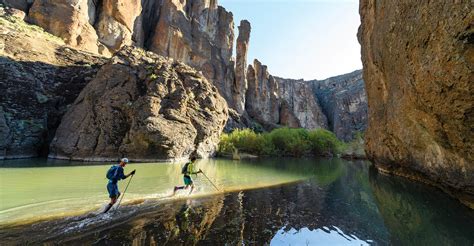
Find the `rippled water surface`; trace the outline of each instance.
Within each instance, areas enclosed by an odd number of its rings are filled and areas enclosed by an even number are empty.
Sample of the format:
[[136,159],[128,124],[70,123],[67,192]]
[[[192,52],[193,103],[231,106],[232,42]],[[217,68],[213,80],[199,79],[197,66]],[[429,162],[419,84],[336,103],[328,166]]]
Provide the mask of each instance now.
[[[104,204],[108,203],[105,174],[110,165],[98,165],[37,159],[0,162],[0,242],[17,244],[46,242],[92,244],[113,244],[117,242],[129,244],[188,245],[197,244],[208,245],[237,244],[264,245],[388,245],[474,245],[474,213],[436,189],[399,178],[380,175],[369,168],[369,163],[360,161],[354,162],[337,159],[326,160],[296,159],[272,159],[247,161],[211,160],[201,160],[197,164],[218,187],[218,192],[204,176],[198,176],[194,178],[198,190],[189,197],[185,191],[170,197],[173,185],[182,184],[181,163],[130,164],[126,168],[126,173],[137,168],[137,174],[132,180],[119,210],[106,214],[99,213]],[[119,182],[122,191],[128,180]]]

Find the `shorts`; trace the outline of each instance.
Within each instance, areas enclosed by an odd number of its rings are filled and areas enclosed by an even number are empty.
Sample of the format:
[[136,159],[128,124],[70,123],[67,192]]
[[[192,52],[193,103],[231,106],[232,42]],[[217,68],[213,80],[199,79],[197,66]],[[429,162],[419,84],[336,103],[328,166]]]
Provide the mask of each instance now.
[[192,185],[193,183],[193,182],[190,176],[185,175],[183,176],[184,182],[184,184],[187,185]]
[[118,189],[118,185],[115,183],[110,182],[107,184],[107,188],[109,195],[110,198],[116,198],[120,196],[120,193]]

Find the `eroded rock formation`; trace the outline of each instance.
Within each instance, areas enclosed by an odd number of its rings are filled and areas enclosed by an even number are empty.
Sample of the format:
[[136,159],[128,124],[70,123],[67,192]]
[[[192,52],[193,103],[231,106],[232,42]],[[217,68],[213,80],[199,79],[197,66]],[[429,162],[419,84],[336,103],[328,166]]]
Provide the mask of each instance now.
[[37,27],[28,25],[19,19],[8,16],[0,16],[0,90],[2,94],[0,98],[0,159],[7,158],[14,158],[35,157],[47,153],[48,145],[69,105],[73,102],[80,92],[96,73],[102,64],[105,63],[105,59],[91,54],[67,48],[61,40],[41,30]]
[[[234,35],[234,25],[232,13],[219,6],[216,0],[193,1],[157,0],[127,1],[97,0],[63,0],[56,2],[41,0],[31,0],[19,1],[3,0],[9,6],[21,9],[27,13],[27,20],[43,27],[48,31],[64,39],[67,45],[80,49],[109,56],[126,45],[137,46],[185,63],[199,71],[212,83],[217,87],[219,93],[225,98],[230,109],[226,130],[230,131],[235,128],[248,128],[261,129],[261,125],[267,130],[282,126],[313,128],[328,128],[328,118],[334,121],[332,116],[325,116],[318,99],[312,93],[311,83],[289,82],[290,80],[277,79],[270,75],[266,66],[257,61],[247,69],[246,62],[250,36],[250,23],[245,20],[241,21],[236,46],[236,59],[232,58]],[[341,117],[341,120],[354,121],[353,117]],[[350,95],[340,108],[350,103]],[[354,131],[342,129],[343,135]],[[353,125],[345,122],[340,126],[344,127]],[[329,127],[335,125],[330,120]]]
[[247,88],[248,88],[246,75],[247,71],[247,55],[249,43],[251,29],[250,24],[247,20],[242,20],[239,27],[239,35],[237,39],[236,52],[235,82],[232,88],[233,98],[233,106],[239,114],[243,114],[245,110],[246,92]]
[[97,7],[92,0],[51,1],[47,0],[34,0],[33,4],[29,10],[28,18],[31,23],[38,25],[54,35],[63,38],[67,44],[79,49],[95,53],[98,53],[98,37],[93,25],[95,21]]
[[322,128],[327,129],[328,125],[326,116],[322,110],[318,100],[314,94],[310,83],[302,80],[293,80],[277,78],[276,79],[279,89],[278,93],[281,101],[282,101],[280,112],[280,124],[291,127],[302,127],[308,129]]
[[115,160],[118,155],[125,155],[133,160],[148,161],[186,158],[194,152],[203,158],[212,155],[228,116],[227,105],[214,86],[199,72],[186,65],[138,48],[124,47],[103,67],[81,93],[63,119],[51,144],[49,157],[88,160]]
[[[234,36],[234,25],[232,13],[227,11],[214,0],[192,1],[160,0],[127,1],[123,0],[116,1],[110,0],[97,1],[93,0],[50,1],[44,0],[34,0],[32,5],[29,9],[26,4],[13,3],[9,5],[24,9],[28,14],[29,21],[44,28],[49,32],[64,39],[67,44],[76,48],[109,56],[125,45],[134,45],[177,60],[185,63],[203,72],[204,76],[216,85],[222,95],[232,105],[234,77],[234,62],[232,57]],[[243,33],[243,38],[250,33],[249,23],[245,21],[241,30],[248,30],[247,34]],[[247,51],[240,50],[243,58]]]
[[280,111],[280,124],[291,127],[303,127],[308,129],[323,128],[333,131],[339,139],[346,141],[354,140],[354,136],[357,132],[364,133],[367,123],[367,100],[361,70],[350,73],[337,76],[323,80],[313,80],[307,81],[301,80],[287,79],[275,77],[278,83],[279,90],[278,94],[281,102]]
[[366,153],[379,169],[434,184],[457,197],[470,206],[474,208],[474,87],[474,11],[474,3],[470,1],[384,1],[362,0],[360,6],[362,24],[359,30],[359,39],[362,46],[362,56],[370,115],[366,135]]
[[217,5],[217,1],[212,0],[198,1],[178,1],[164,0],[160,10],[159,18],[154,29],[154,33],[148,42],[150,43],[148,48],[153,52],[176,59],[192,66],[201,71],[205,77],[217,87],[221,95],[232,105],[232,93],[231,88],[234,78],[234,64],[232,57],[234,34],[233,30],[234,26],[232,13],[228,12],[222,7]]
[[367,99],[364,82],[362,78],[362,70],[358,70],[351,73],[337,76],[322,80],[308,81],[313,85],[313,90],[325,115],[327,116],[329,129],[335,133],[338,138],[347,141],[354,139],[354,134],[366,132],[367,124]]
[[258,60],[254,60],[254,64],[248,66],[247,73],[248,89],[246,93],[246,100],[245,105],[246,111],[250,117],[254,119],[259,123],[263,125],[267,128],[274,128],[279,122],[279,113],[280,103],[278,97],[278,86],[274,78],[269,74],[267,66],[263,65]]

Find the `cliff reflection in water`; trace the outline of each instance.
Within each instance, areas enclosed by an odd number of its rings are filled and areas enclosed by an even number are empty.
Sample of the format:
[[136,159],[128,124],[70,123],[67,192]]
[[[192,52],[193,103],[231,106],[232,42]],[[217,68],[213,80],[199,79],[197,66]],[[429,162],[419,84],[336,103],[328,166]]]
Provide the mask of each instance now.
[[[284,172],[304,173],[311,174],[312,178],[296,183],[271,187],[161,203],[156,201],[141,205],[133,216],[123,219],[111,222],[105,226],[88,228],[85,226],[81,231],[61,233],[47,239],[34,226],[16,230],[17,235],[28,235],[38,241],[66,244],[79,241],[83,244],[111,244],[119,242],[136,245],[235,245],[239,244],[252,245],[298,245],[303,244],[316,245],[365,245],[369,244],[386,245],[390,244],[401,245],[471,245],[474,241],[474,213],[436,189],[402,179],[380,175],[371,170],[367,162],[336,160],[309,164],[303,161],[299,167],[296,163],[289,165],[274,160],[262,161],[261,165],[270,165]],[[44,223],[40,225],[51,230],[67,227],[67,220]]]
[[370,186],[374,194],[376,203],[390,236],[389,238],[392,244],[401,245],[408,245],[417,242],[421,242],[425,245],[474,245],[474,211],[469,209],[457,201],[436,189],[419,183],[407,182],[404,178],[381,175],[372,170],[370,171]]

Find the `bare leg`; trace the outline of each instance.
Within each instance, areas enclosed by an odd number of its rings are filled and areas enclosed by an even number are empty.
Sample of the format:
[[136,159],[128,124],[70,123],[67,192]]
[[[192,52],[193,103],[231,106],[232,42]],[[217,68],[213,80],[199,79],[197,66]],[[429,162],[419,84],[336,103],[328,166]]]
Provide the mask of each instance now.
[[194,188],[194,184],[191,184],[191,189],[189,193],[189,195],[193,192]]
[[109,204],[107,206],[103,213],[107,213],[116,202],[118,197],[120,196],[120,193],[117,197],[111,198],[111,200]]
[[173,192],[173,197],[175,195],[176,191],[182,189],[186,189],[186,187],[184,186],[175,186]]

